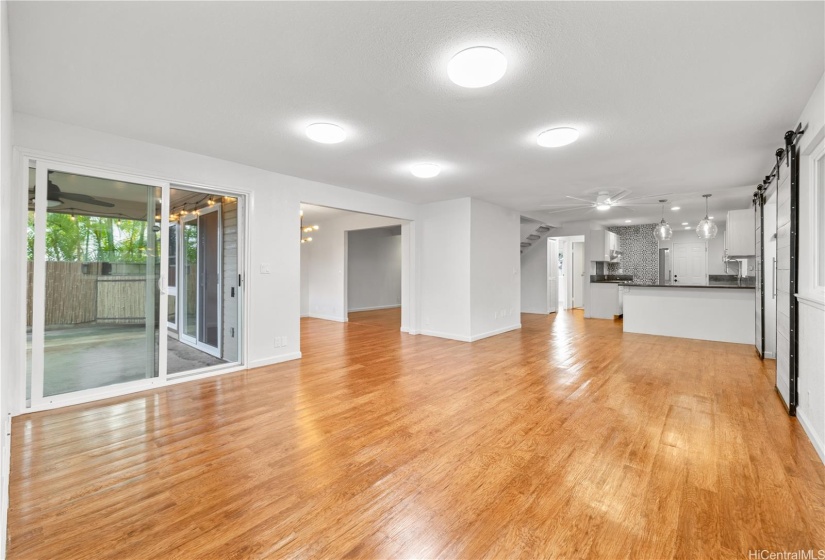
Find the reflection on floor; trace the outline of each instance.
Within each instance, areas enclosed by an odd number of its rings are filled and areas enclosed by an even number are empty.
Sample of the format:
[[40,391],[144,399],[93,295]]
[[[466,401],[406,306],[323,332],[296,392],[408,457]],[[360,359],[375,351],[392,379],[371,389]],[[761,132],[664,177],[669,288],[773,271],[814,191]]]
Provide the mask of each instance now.
[[348,319],[349,323],[356,323],[360,325],[380,327],[380,328],[390,330],[399,330],[401,323],[401,307],[377,310],[353,312],[348,312]]
[[[146,342],[146,331],[144,325],[118,325],[94,324],[48,329],[45,336],[44,395],[49,396],[153,377],[157,362],[157,331],[155,331],[154,353],[150,359]],[[185,344],[170,336],[168,340],[167,373],[177,373],[225,363],[225,361]],[[147,373],[147,363],[152,363],[151,370]],[[31,334],[29,334],[29,352],[31,348]]]
[[752,550],[819,550],[825,542],[825,469],[797,420],[789,417],[775,392],[771,362],[759,360],[752,346],[624,333],[620,322],[584,319],[580,309],[548,315],[522,314],[522,329],[470,343],[399,332],[397,324],[381,329],[379,313],[358,313],[349,324],[310,318],[301,319],[302,359],[89,404],[13,418],[7,558],[215,559],[232,558],[652,558],[746,558]]

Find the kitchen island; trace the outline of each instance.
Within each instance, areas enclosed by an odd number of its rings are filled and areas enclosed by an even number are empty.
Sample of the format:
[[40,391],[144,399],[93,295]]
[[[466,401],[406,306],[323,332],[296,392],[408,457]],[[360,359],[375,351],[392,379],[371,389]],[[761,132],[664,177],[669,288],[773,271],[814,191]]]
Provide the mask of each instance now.
[[624,332],[638,333],[745,344],[755,344],[755,294],[753,286],[724,285],[676,285],[624,283],[620,285],[623,292]]

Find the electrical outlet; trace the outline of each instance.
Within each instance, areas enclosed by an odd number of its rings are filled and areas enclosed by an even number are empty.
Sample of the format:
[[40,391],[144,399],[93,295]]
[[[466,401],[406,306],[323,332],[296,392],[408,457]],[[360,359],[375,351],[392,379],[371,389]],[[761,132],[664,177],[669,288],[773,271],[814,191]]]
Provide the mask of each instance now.
[[282,346],[284,347],[288,345],[287,338],[288,337],[284,336],[282,338]]
[[281,337],[275,337],[274,340],[274,347],[277,348],[281,347]]
[[263,274],[270,274],[270,265],[268,264],[261,264],[260,267],[260,273]]

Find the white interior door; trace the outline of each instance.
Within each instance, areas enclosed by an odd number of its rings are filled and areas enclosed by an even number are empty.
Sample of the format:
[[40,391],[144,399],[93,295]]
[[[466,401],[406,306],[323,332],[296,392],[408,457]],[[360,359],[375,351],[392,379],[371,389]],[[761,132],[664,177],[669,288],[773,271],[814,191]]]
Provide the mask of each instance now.
[[584,307],[583,298],[584,272],[584,242],[572,242],[572,259],[573,263],[572,270],[572,284],[573,288],[572,293],[572,307],[576,308],[580,308]]
[[548,266],[548,312],[553,313],[557,312],[559,299],[559,278],[558,255],[558,242],[554,239],[549,239],[547,244],[548,256],[547,260]]
[[698,243],[674,243],[673,282],[675,283],[689,285],[707,285],[707,272],[706,247],[705,243],[700,242]]

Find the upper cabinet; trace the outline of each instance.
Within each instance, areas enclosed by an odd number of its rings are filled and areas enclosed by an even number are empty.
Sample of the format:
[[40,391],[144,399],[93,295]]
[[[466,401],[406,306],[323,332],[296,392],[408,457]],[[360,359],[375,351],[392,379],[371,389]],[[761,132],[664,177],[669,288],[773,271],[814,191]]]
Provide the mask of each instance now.
[[755,244],[754,213],[752,209],[745,209],[743,210],[736,210],[727,212],[727,220],[725,232],[725,248],[726,256],[732,257],[755,256]]
[[599,231],[591,231],[590,239],[589,252],[591,261],[618,262],[619,260],[621,248],[619,235],[608,231],[601,232]]

